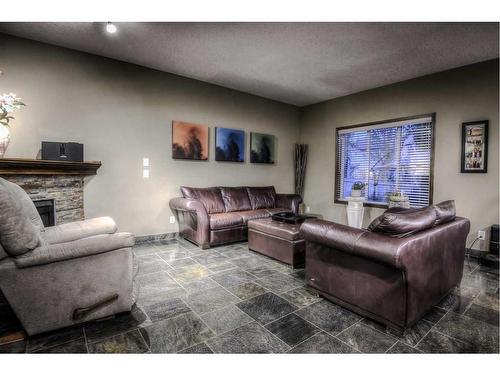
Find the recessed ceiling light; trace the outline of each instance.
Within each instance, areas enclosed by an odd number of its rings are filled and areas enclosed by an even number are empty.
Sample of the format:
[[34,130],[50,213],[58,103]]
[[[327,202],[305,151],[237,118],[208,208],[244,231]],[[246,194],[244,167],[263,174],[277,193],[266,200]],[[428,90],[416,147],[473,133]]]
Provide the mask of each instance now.
[[112,33],[112,34],[116,32],[117,31],[117,27],[111,22],[108,22],[106,26],[106,30],[108,33]]

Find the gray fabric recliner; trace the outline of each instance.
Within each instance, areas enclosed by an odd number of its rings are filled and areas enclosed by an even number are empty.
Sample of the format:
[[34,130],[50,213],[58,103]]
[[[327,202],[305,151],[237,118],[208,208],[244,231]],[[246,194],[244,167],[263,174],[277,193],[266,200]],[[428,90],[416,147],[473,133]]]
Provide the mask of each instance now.
[[104,217],[45,228],[32,201],[22,188],[12,183],[0,178],[0,288],[28,334],[31,335],[69,326],[131,310],[133,303],[133,255],[131,249],[134,244],[134,235],[127,233],[116,233],[117,227],[111,218]]

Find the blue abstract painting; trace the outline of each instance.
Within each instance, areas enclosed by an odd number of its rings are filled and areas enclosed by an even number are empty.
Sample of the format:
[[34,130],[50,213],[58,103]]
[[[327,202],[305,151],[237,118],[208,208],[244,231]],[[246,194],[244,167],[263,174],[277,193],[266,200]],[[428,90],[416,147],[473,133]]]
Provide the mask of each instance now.
[[226,128],[216,128],[216,137],[215,141],[216,145],[215,156],[216,161],[244,162],[245,158],[245,132],[241,130]]

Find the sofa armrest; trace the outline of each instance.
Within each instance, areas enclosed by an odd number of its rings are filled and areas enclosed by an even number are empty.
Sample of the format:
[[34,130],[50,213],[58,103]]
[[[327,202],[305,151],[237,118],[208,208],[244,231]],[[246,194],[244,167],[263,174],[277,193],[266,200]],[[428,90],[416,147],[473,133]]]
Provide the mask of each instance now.
[[169,205],[172,211],[176,215],[179,226],[179,230],[182,234],[185,228],[189,229],[194,234],[194,238],[191,239],[202,246],[209,246],[210,240],[210,218],[204,205],[198,200],[187,198],[178,197],[170,200]]
[[297,194],[276,194],[276,207],[281,208],[290,209],[293,213],[298,213],[299,207],[299,206],[303,201],[301,196]]
[[354,228],[344,225],[318,219],[309,219],[304,222],[300,229],[301,235],[308,241],[314,242],[350,254],[367,258],[390,265],[401,270],[402,266],[398,255],[409,239],[394,238],[371,232],[367,230]]
[[109,217],[100,217],[91,219],[63,224],[52,227],[46,227],[44,232],[41,233],[47,244],[55,244],[79,240],[88,237],[103,234],[114,234],[117,230],[117,226],[113,219]]
[[81,239],[74,241],[41,246],[30,252],[14,259],[17,268],[22,268],[36,266],[99,254],[123,248],[130,248],[134,246],[135,240],[134,235],[127,233],[115,233],[113,234],[102,234]]

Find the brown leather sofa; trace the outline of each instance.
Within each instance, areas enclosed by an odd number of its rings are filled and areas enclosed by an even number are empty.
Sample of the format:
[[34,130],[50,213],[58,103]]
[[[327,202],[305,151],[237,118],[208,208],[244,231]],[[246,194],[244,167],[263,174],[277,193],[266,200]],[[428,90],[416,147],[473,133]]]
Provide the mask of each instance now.
[[409,327],[415,323],[455,287],[459,285],[462,277],[466,240],[470,227],[469,219],[455,217],[455,208],[452,200],[422,209],[397,210],[388,210],[373,222],[368,229],[358,229],[322,220],[307,220],[301,227],[301,233],[306,241],[306,284],[326,298],[355,312],[378,321],[386,325],[403,329]]
[[247,239],[247,224],[250,220],[270,217],[275,212],[290,211],[297,213],[302,199],[299,195],[291,194],[277,194],[273,186],[265,187],[219,187],[197,188],[182,186],[181,191],[183,197],[174,198],[170,200],[170,208],[177,218],[180,236],[194,243],[203,248],[232,242],[243,241]]

